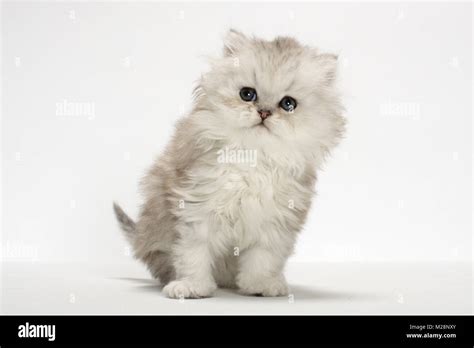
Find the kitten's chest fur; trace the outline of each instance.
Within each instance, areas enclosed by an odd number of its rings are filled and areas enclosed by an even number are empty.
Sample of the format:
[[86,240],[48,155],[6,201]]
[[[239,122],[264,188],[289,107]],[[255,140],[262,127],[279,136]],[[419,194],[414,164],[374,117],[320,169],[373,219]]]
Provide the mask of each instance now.
[[243,164],[219,163],[211,165],[207,168],[197,168],[193,171],[192,186],[187,188],[187,193],[192,193],[189,198],[194,203],[183,212],[183,219],[196,221],[197,217],[201,218],[208,231],[211,240],[217,245],[224,245],[228,248],[233,247],[246,248],[256,242],[264,244],[274,238],[284,238],[292,239],[303,223],[310,204],[313,191],[311,182],[306,184],[300,180],[287,168],[260,160],[257,166]]

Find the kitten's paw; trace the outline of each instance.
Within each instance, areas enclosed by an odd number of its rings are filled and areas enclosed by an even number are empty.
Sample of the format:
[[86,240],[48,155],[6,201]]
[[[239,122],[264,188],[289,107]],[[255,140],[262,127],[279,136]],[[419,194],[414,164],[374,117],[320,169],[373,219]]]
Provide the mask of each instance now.
[[267,297],[285,296],[289,294],[289,289],[284,277],[282,276],[271,278],[263,278],[247,277],[240,275],[237,283],[239,288],[239,292],[245,295],[259,295]]
[[163,288],[163,292],[167,297],[176,299],[187,298],[197,298],[210,297],[216,289],[216,284],[212,282],[208,281],[184,280],[176,280],[169,283]]

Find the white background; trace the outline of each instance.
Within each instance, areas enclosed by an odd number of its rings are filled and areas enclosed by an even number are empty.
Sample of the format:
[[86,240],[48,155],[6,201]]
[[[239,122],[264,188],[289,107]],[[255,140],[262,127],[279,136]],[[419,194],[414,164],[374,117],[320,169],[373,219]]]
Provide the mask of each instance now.
[[[34,256],[37,260],[62,262],[86,260],[101,263],[131,262],[112,212],[112,201],[117,200],[131,216],[136,217],[139,202],[138,181],[171,137],[174,122],[189,109],[194,83],[207,66],[205,55],[220,55],[223,35],[231,27],[269,39],[277,35],[290,35],[309,45],[340,54],[341,78],[349,124],[347,136],[320,174],[317,197],[293,260],[298,261],[395,261],[470,260],[472,245],[471,167],[472,67],[472,5],[445,3],[303,3],[299,4],[271,3],[183,3],[4,3],[2,23],[3,108],[2,113],[2,202],[3,256],[11,259]],[[59,116],[55,106],[65,100],[95,106],[94,115]]]

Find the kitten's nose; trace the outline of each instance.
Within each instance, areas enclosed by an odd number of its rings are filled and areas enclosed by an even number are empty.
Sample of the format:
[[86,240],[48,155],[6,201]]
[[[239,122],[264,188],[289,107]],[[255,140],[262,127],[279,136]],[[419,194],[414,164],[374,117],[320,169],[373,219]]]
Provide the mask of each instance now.
[[266,119],[268,117],[272,115],[271,111],[269,110],[258,110],[258,112],[262,120],[262,121]]

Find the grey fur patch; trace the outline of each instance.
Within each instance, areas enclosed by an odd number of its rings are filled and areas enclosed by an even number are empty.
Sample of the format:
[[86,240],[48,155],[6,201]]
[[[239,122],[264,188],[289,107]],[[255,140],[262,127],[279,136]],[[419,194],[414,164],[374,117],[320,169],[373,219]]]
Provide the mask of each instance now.
[[164,285],[176,278],[175,269],[171,262],[171,259],[168,253],[163,252],[158,250],[149,253],[143,257],[143,262],[147,265],[149,270],[154,278],[158,279]]
[[135,223],[121,208],[118,204],[114,202],[113,204],[113,208],[117,219],[120,225],[120,226],[125,233],[128,238],[132,238],[135,230]]

